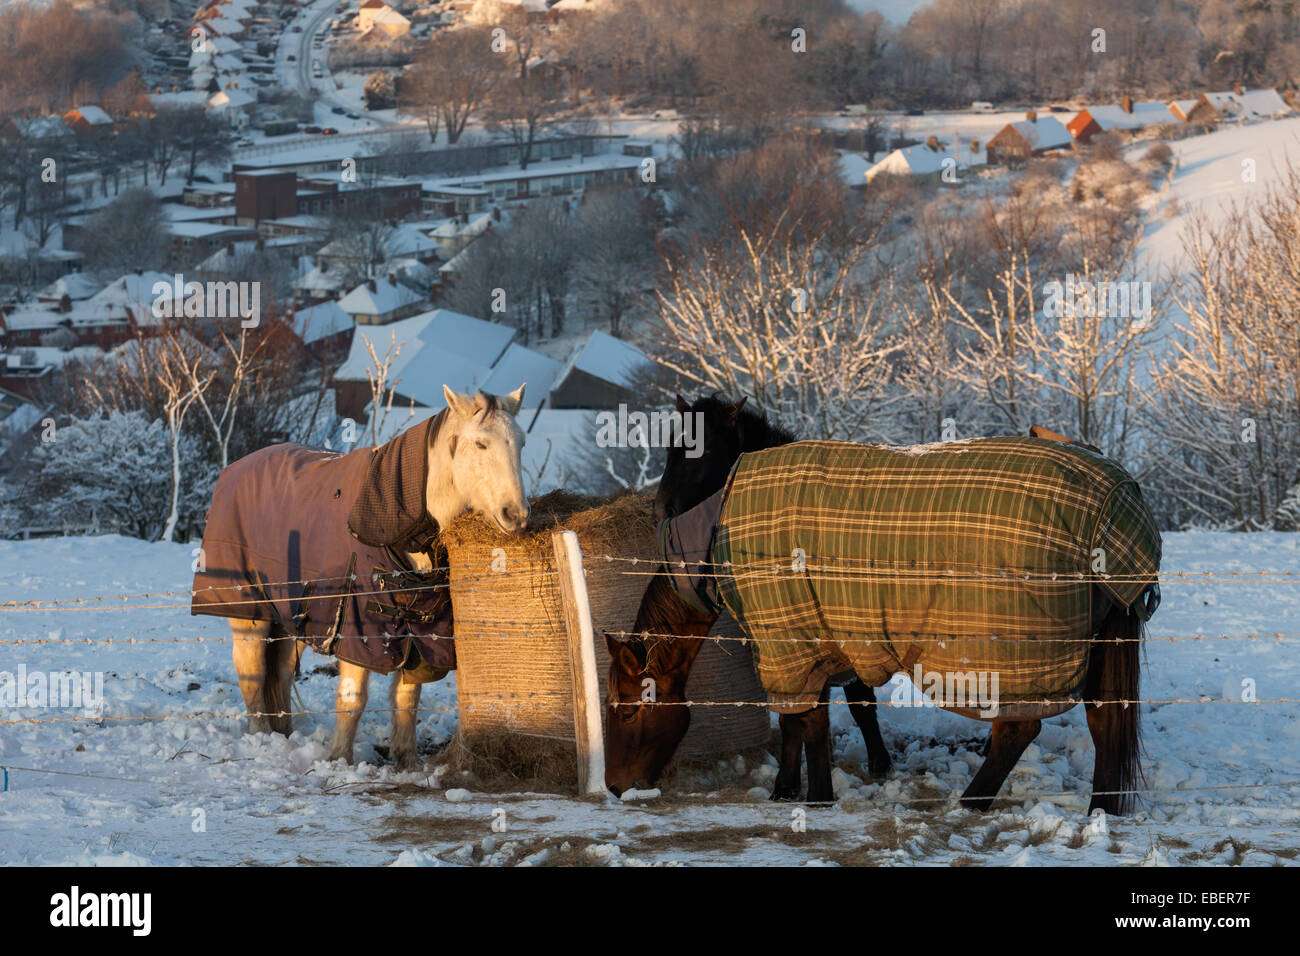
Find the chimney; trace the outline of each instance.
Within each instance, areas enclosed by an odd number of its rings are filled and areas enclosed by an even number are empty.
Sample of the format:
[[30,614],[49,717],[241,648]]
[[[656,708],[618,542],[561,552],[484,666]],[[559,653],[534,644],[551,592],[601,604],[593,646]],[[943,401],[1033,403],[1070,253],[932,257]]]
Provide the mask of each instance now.
[[1283,90],[1281,95],[1286,103],[1293,108],[1296,108],[1295,95],[1295,90],[1289,88]]
[[396,273],[391,271],[388,274],[387,280],[390,285],[394,286],[397,284]]
[[938,151],[939,147],[937,136],[931,135],[926,141],[926,145],[929,149]]
[[1127,113],[1133,113],[1133,101],[1130,95],[1125,94],[1121,99],[1120,106]]
[[1234,84],[1233,89],[1234,94],[1241,96],[1245,92],[1242,84],[1238,82]]
[[235,254],[235,245],[233,241],[229,241],[226,245],[226,249],[227,255],[233,258]]
[[65,292],[60,299],[60,312],[67,313],[72,310],[72,301],[70,296],[71,295]]
[[1036,122],[1037,116],[1037,112],[1034,110],[1028,110],[1025,115],[1027,120],[1032,123]]
[[500,207],[494,206],[492,210],[492,216],[494,221],[501,222],[501,216]]
[[972,157],[980,152],[981,143],[979,139],[972,139],[970,143],[970,150],[972,154]]
[[265,242],[264,237],[259,235],[256,241],[255,246],[256,250],[260,252],[264,250],[265,246]]
[[377,293],[377,286],[376,282],[373,277],[367,280],[367,285],[371,293]]

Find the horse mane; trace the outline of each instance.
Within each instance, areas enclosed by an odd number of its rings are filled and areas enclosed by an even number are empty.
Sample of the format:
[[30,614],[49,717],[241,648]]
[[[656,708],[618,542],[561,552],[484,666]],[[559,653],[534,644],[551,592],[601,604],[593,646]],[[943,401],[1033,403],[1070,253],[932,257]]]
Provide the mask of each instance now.
[[[747,404],[740,409],[739,420],[742,436],[741,452],[749,452],[791,443],[797,439],[792,432],[770,420],[764,412]],[[724,399],[718,391],[697,400],[692,410],[704,412],[707,417],[728,417],[733,404]]]

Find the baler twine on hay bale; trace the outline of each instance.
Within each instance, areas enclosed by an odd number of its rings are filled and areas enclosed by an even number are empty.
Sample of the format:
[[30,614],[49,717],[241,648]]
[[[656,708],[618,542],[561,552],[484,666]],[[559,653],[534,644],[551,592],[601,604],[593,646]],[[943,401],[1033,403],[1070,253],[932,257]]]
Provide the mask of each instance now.
[[[441,533],[449,556],[451,597],[454,606],[461,729],[451,755],[454,765],[469,762],[479,772],[499,773],[503,765],[519,764],[518,773],[532,777],[532,768],[545,765],[552,772],[565,762],[547,758],[551,751],[574,754],[572,674],[552,542],[552,532],[568,529],[576,532],[584,555],[604,722],[609,658],[601,631],[631,630],[649,578],[644,572],[658,563],[652,497],[628,494],[610,500],[556,491],[533,501],[528,532],[509,537],[473,514],[460,518]],[[765,701],[765,696],[754,671],[750,648],[740,641],[705,642],[694,664],[686,689],[687,699],[702,701]],[[703,707],[692,712],[692,724],[679,752],[690,755],[731,754],[768,744],[770,718],[762,707]],[[731,617],[724,615],[711,633],[738,638],[742,632]],[[645,567],[605,561],[604,556],[645,560]],[[499,740],[501,736],[534,738],[533,742]],[[644,573],[616,573],[632,566]],[[491,583],[493,573],[501,574],[499,586]]]

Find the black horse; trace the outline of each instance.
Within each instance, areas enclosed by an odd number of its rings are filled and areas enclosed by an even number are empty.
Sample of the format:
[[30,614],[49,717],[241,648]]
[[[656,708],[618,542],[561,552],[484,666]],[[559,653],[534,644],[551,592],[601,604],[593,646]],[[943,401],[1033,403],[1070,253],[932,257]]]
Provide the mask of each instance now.
[[[703,414],[703,428],[695,433],[707,437],[707,453],[691,459],[680,446],[668,449],[666,466],[660,482],[655,505],[656,518],[660,521],[685,513],[722,488],[741,453],[788,444],[796,439],[790,432],[768,421],[767,417],[745,407],[745,398],[730,404],[716,395],[704,397],[690,405],[678,394],[675,407],[680,414]],[[884,776],[891,769],[891,760],[880,730],[874,689],[854,677],[841,686],[852,715],[862,733],[868,752],[868,768],[872,775]],[[804,735],[798,717],[782,716],[783,739],[781,769],[775,782],[773,800],[797,800],[800,792],[800,743]],[[825,764],[828,778],[830,761],[829,734],[824,754],[816,741],[810,742],[807,759],[812,780],[814,766]],[[829,708],[817,708],[825,714]]]
[[[719,614],[685,601],[663,564],[646,589],[633,630],[644,636],[623,641],[608,637],[610,655],[609,698],[611,713],[606,735],[606,784],[616,795],[629,788],[653,785],[690,725],[689,707],[671,705],[685,702],[685,684],[698,650]],[[1122,607],[1094,584],[1092,591],[1092,616],[1085,633],[1093,640],[1082,691],[1089,730],[1096,749],[1091,808],[1119,814],[1132,807],[1134,790],[1141,778],[1138,706],[1124,703],[1138,700],[1143,621],[1158,602],[1158,588],[1150,583],[1134,607]],[[660,518],[679,516],[721,489],[740,454],[791,443],[793,437],[737,403],[729,404],[716,397],[701,398],[690,407],[678,396],[678,412],[704,414],[705,453],[691,460],[682,449],[672,449],[660,486],[657,508]],[[781,715],[782,753],[773,799],[798,799],[801,749],[808,758],[809,802],[833,801],[827,686],[821,691],[819,704],[798,715]],[[963,807],[987,811],[1016,762],[1041,729],[1041,719],[1026,715],[993,719],[986,759],[961,798]],[[849,694],[869,746],[887,761],[876,721],[872,689],[858,682]],[[656,706],[642,706],[643,685],[648,677],[657,689]],[[679,635],[674,639],[656,638],[656,634]]]

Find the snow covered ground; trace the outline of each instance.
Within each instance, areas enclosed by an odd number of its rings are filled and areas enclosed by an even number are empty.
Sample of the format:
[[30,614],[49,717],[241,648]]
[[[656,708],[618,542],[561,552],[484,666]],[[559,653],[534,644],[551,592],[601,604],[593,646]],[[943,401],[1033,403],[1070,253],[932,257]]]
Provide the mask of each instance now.
[[[1251,197],[1281,183],[1300,151],[1300,116],[1240,126],[1230,126],[1211,133],[1170,142],[1179,162],[1167,189],[1161,193],[1156,208],[1150,213],[1139,251],[1139,261],[1150,275],[1159,275],[1168,268],[1178,270],[1183,260],[1182,235],[1191,215],[1199,212],[1218,222]],[[1149,142],[1135,145],[1133,151],[1139,156],[1151,147]]]
[[[1149,788],[1145,809],[1131,818],[1090,819],[1086,814],[1093,748],[1080,709],[1046,722],[989,815],[958,811],[952,802],[973,775],[985,729],[963,718],[929,709],[892,708],[880,716],[896,767],[885,781],[865,780],[863,745],[845,708],[835,707],[838,805],[806,809],[806,832],[791,826],[802,809],[765,800],[776,767],[734,759],[665,782],[663,798],[632,804],[541,793],[489,794],[434,772],[398,775],[372,748],[387,736],[387,715],[372,709],[361,725],[355,766],[324,763],[332,717],[298,717],[294,737],[245,736],[238,720],[184,716],[243,711],[221,620],[188,616],[191,545],[154,544],[108,536],[0,543],[0,602],[179,590],[140,601],[144,610],[124,610],[119,600],[88,611],[74,605],[0,609],[0,671],[102,671],[105,720],[82,720],[76,711],[0,708],[0,721],[60,717],[72,721],[0,725],[0,763],[9,767],[9,791],[0,794],[0,864],[489,864],[838,863],[935,865],[1142,864],[1288,864],[1300,859],[1300,786],[1278,786],[1300,780],[1300,710],[1295,703],[1233,703],[1244,678],[1254,680],[1258,699],[1300,698],[1300,641],[1273,639],[1152,642],[1143,689],[1144,698],[1208,698],[1208,702],[1149,705],[1144,716]],[[1181,582],[1168,576],[1152,637],[1300,632],[1300,583]],[[1300,534],[1173,533],[1166,536],[1165,570],[1300,570]],[[420,731],[421,750],[432,754],[456,729],[455,690],[451,680],[426,689]],[[333,680],[312,670],[324,660],[308,654],[297,689],[303,711],[332,708]],[[139,642],[14,644],[16,639],[110,638]],[[148,638],[184,638],[185,643],[145,643]],[[376,681],[371,703],[386,697]]]

